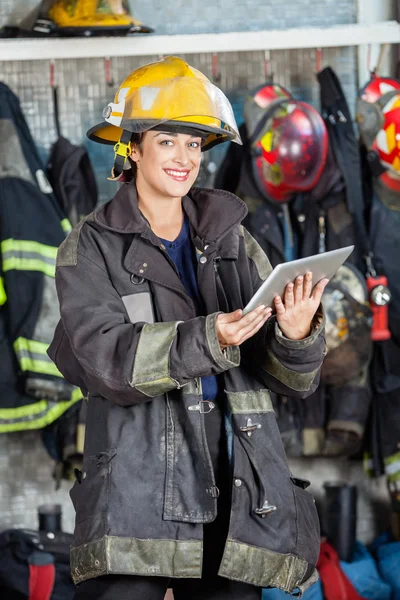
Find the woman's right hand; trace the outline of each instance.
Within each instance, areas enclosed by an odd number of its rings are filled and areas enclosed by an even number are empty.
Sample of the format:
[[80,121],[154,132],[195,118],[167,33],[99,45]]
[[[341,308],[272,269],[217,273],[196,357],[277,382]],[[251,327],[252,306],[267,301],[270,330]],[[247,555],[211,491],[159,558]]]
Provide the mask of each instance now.
[[272,314],[272,309],[261,305],[244,316],[243,317],[241,308],[231,313],[222,313],[217,316],[216,325],[217,335],[221,348],[225,348],[229,346],[238,346],[258,332]]

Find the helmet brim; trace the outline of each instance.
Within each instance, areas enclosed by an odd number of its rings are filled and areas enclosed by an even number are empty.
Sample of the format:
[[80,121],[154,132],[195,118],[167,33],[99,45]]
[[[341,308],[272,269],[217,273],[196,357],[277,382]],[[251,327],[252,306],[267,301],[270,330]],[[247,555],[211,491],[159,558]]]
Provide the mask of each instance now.
[[[172,131],[178,133],[185,133],[190,134],[194,132],[198,133],[201,137],[205,139],[204,144],[202,144],[202,151],[208,150],[221,143],[233,140],[240,144],[242,143],[240,137],[239,140],[234,140],[235,134],[229,130],[219,129],[210,126],[187,122],[177,123],[173,121],[167,121],[163,123],[156,122],[154,127],[148,126],[145,130],[157,130]],[[86,135],[90,140],[107,145],[115,145],[121,138],[124,129],[113,125],[102,122],[88,130]]]

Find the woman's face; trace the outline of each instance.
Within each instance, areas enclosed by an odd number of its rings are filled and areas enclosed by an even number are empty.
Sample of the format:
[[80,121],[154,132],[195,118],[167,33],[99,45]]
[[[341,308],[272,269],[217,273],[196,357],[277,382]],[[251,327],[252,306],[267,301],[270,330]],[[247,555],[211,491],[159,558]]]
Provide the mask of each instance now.
[[130,157],[137,163],[137,185],[141,188],[165,197],[180,198],[186,195],[195,182],[199,171],[201,159],[201,137],[195,133],[191,135],[149,130],[144,135],[139,148],[135,146]]

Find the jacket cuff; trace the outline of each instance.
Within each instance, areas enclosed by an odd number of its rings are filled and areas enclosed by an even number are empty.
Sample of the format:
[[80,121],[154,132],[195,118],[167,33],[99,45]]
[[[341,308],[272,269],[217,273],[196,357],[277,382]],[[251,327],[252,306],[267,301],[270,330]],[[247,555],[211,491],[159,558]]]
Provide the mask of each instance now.
[[240,366],[240,350],[238,346],[232,346],[222,349],[219,342],[216,329],[216,320],[219,313],[214,313],[206,316],[206,336],[211,355],[214,360],[220,369],[225,370]]
[[321,333],[325,326],[325,315],[323,311],[322,305],[321,303],[315,314],[311,323],[311,330],[309,336],[300,340],[292,340],[284,335],[279,326],[275,315],[271,319],[271,327],[274,322],[276,340],[282,345],[288,348],[297,349],[307,348],[314,344],[314,343]]

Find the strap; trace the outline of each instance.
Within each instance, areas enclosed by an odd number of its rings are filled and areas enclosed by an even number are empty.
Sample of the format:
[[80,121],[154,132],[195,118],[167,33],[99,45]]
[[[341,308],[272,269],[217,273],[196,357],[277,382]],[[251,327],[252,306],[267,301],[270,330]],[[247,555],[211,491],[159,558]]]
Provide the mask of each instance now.
[[59,108],[58,91],[58,87],[56,86],[52,86],[53,105],[54,109],[54,119],[56,130],[58,137],[61,137],[61,131],[59,117]]
[[258,140],[260,135],[268,120],[273,114],[275,112],[276,108],[293,99],[285,97],[275,101],[270,104],[267,109],[258,122],[252,135],[249,137],[248,142],[249,146],[252,146]]
[[346,187],[348,209],[353,217],[355,229],[365,262],[365,273],[370,274],[372,267],[372,253],[364,216],[364,199],[362,186],[361,167],[359,145],[354,132],[350,111],[338,77],[330,67],[327,67],[316,75],[320,85],[320,92],[322,115],[329,134],[329,139],[337,163],[344,178]]
[[132,132],[125,130],[123,130],[120,140],[114,147],[115,152],[115,156],[113,170],[113,177],[118,178],[122,173],[124,165],[127,159],[130,155],[132,149],[131,144]]
[[29,600],[50,600],[53,591],[55,579],[55,569],[53,556],[51,554],[44,552],[33,552],[29,558]]

